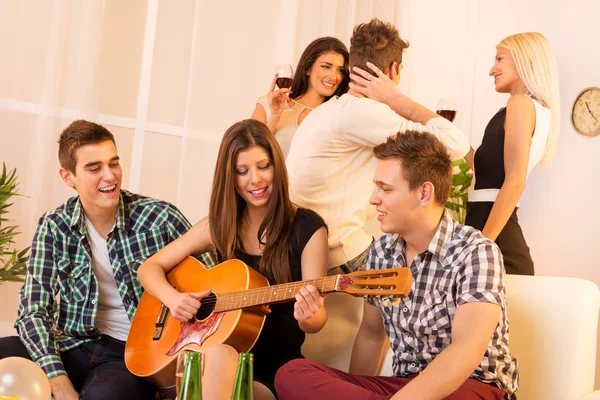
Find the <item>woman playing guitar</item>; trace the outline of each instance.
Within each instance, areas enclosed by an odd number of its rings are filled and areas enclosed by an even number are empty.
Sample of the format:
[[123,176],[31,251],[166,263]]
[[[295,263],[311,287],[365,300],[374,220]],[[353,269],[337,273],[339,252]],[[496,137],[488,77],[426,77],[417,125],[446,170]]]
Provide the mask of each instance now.
[[[215,250],[220,262],[230,259],[239,259],[265,276],[271,285],[326,276],[328,260],[327,228],[319,215],[310,210],[297,207],[291,203],[288,193],[288,180],[284,157],[274,136],[265,124],[254,120],[244,120],[233,125],[226,132],[221,143],[215,170],[208,217],[201,220],[189,231],[147,260],[139,269],[139,279],[146,291],[166,305],[175,319],[184,322],[194,317],[201,306],[202,299],[210,294],[210,290],[197,293],[180,293],[169,284],[165,274],[190,255]],[[261,333],[252,350],[254,354],[254,395],[256,400],[277,398],[273,384],[276,371],[289,360],[300,357],[305,334],[318,332],[328,320],[322,297],[313,285],[308,285],[295,296],[296,302],[271,305],[272,312],[266,319]],[[202,350],[206,361],[203,382],[203,396],[209,399],[230,399],[237,362],[237,352],[227,345],[216,345]]]

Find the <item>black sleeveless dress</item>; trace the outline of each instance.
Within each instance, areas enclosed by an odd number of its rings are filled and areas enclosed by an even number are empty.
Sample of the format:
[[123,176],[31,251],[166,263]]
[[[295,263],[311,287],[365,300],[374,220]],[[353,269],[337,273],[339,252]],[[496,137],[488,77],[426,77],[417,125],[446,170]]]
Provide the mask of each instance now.
[[[254,354],[254,380],[262,383],[266,386],[276,395],[274,380],[277,370],[287,362],[297,358],[302,358],[301,349],[305,339],[305,334],[300,328],[297,321],[294,317],[294,301],[269,306],[272,312],[267,316],[259,338],[250,352]],[[289,259],[292,281],[302,281],[301,256],[306,245],[316,231],[326,225],[322,218],[312,210],[302,208],[298,208],[293,223],[289,246]],[[242,261],[255,270],[259,269],[260,256],[252,255],[236,250],[235,257]],[[219,262],[224,261],[223,257],[219,254]],[[272,286],[276,282],[270,282]]]
[[[474,154],[475,184],[474,189],[501,189],[505,179],[504,156],[504,148],[505,136],[504,125],[506,117],[506,108],[502,108],[490,121],[487,125],[481,145]],[[516,206],[509,219],[495,241],[502,252],[505,267],[507,274],[534,275],[534,266],[529,249],[518,221]],[[480,230],[483,230],[492,209],[494,202],[479,202],[470,201],[467,205],[467,214],[465,220],[465,224]]]

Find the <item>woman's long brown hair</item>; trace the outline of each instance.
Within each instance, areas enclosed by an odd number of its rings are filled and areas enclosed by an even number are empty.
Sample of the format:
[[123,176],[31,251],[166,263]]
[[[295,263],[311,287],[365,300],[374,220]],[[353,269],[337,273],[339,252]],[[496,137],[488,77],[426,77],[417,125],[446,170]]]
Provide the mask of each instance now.
[[213,242],[218,252],[227,259],[235,258],[234,252],[237,248],[244,251],[240,234],[242,213],[247,204],[235,189],[235,173],[237,154],[254,146],[260,146],[266,151],[274,169],[274,177],[266,215],[259,228],[258,239],[264,251],[260,261],[259,272],[276,284],[288,282],[292,279],[289,262],[289,244],[295,211],[289,197],[288,177],[283,154],[274,136],[265,124],[255,120],[248,119],[236,123],[227,130],[222,140],[216,164],[209,209],[209,225]]

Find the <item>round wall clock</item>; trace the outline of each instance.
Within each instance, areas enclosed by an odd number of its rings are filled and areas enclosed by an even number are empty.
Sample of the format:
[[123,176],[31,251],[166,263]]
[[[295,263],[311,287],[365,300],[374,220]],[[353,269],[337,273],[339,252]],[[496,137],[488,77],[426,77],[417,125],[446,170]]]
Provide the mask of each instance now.
[[588,87],[578,94],[573,104],[571,114],[571,122],[574,129],[580,134],[591,137],[600,135],[600,88],[594,87]]

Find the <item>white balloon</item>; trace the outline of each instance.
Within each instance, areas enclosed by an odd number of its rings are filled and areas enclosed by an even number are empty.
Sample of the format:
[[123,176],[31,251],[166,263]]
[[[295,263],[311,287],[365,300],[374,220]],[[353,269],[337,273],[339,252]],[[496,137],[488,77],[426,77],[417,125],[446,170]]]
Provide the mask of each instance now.
[[49,382],[47,377],[43,370],[35,363],[27,359],[19,357],[9,357],[0,360],[0,400],[4,397],[11,397],[24,400],[51,400],[51,391]]

